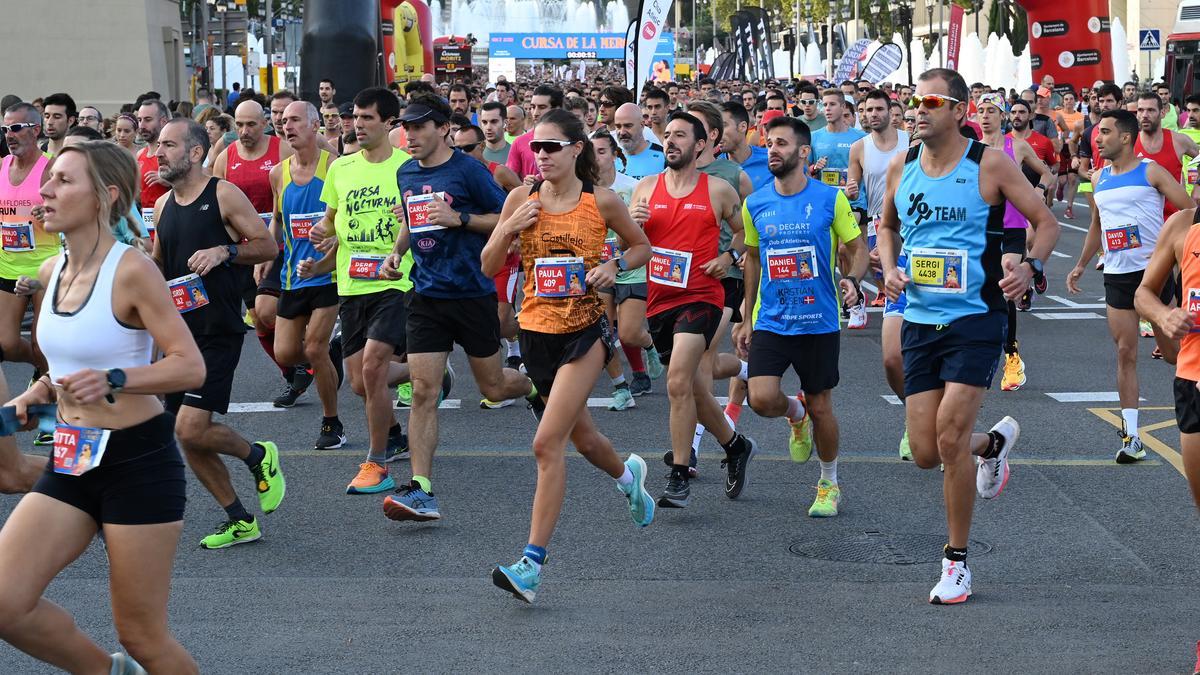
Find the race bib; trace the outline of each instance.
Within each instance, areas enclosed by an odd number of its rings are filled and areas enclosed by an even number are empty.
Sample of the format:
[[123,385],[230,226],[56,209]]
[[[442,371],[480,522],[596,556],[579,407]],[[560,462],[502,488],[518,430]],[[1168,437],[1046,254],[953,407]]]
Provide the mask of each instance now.
[[612,237],[610,238],[606,238],[602,252],[600,262],[603,263],[616,258],[619,257],[619,249],[617,237]]
[[1139,227],[1135,224],[1125,224],[1104,228],[1104,235],[1105,249],[1110,252],[1115,252],[1140,248],[1142,245],[1140,237]]
[[290,235],[293,240],[308,240],[310,231],[315,224],[319,222],[324,215],[321,211],[315,213],[291,214],[289,220],[289,227]]
[[690,274],[690,270],[693,254],[689,252],[678,251],[662,248],[652,247],[652,254],[648,266],[648,277],[651,282],[679,288],[686,288]]
[[353,279],[366,280],[376,280],[380,279],[382,266],[387,255],[357,254],[351,254],[349,265],[349,277]]
[[156,230],[154,218],[154,207],[149,208],[141,208],[141,215],[148,237],[153,244],[156,234]]
[[585,277],[586,273],[582,257],[557,257],[555,258],[536,258],[534,267],[536,283],[535,288],[535,294],[540,297],[558,298],[563,297],[576,297],[584,295],[586,291]]
[[172,299],[179,313],[185,313],[208,304],[209,299],[201,278],[195,274],[190,274],[168,281],[168,285]]
[[20,223],[4,223],[0,229],[0,236],[2,236],[2,249],[7,252],[27,252],[35,250],[33,222]]
[[882,219],[882,215],[876,215],[869,218],[867,224],[867,237],[873,237],[877,236],[878,225]]
[[445,192],[432,193],[415,195],[408,197],[406,204],[410,233],[417,233],[445,229],[444,226],[429,224],[429,210],[433,203],[435,195],[445,200]]
[[[1186,306],[1188,312],[1196,319],[1200,322],[1200,288],[1188,288],[1186,298],[1187,303]],[[1200,333],[1200,323],[1191,328],[1191,333]]]
[[1185,186],[1193,186],[1200,182],[1200,159],[1196,159],[1188,163],[1185,170],[1185,177],[1186,179]]
[[264,226],[269,228],[271,221],[272,217],[272,213],[258,213],[259,217],[263,220]]
[[95,428],[70,426],[61,424],[56,426],[54,433],[53,468],[55,473],[78,476],[98,466],[105,452],[111,430]]
[[815,255],[815,248],[811,245],[798,247],[769,250],[767,254],[767,276],[771,281],[792,280],[809,280],[818,276]]
[[910,277],[914,286],[924,291],[940,293],[966,293],[967,250],[957,249],[913,248],[908,255],[910,269]]
[[822,169],[820,173],[822,182],[827,185],[844,189],[848,181],[848,169]]

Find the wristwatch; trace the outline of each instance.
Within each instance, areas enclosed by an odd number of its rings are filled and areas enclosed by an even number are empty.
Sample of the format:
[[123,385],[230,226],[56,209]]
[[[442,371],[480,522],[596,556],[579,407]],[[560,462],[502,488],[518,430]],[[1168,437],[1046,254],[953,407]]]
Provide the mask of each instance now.
[[628,271],[628,265],[623,257],[616,257],[615,260],[618,271],[623,272]]
[[228,254],[228,258],[224,263],[226,266],[231,265],[238,255],[238,246],[234,244],[230,244],[225,246],[225,248]]
[[470,214],[461,211],[460,216],[460,222],[463,227],[468,227],[470,219]]
[[1034,277],[1041,277],[1044,273],[1044,265],[1038,258],[1026,258],[1021,262],[1028,263],[1033,273]]
[[736,264],[741,256],[741,254],[736,250],[731,248],[723,252],[729,254],[733,263]]
[[126,374],[122,369],[116,368],[106,370],[106,380],[108,385],[113,393],[119,393],[125,387],[127,379]]

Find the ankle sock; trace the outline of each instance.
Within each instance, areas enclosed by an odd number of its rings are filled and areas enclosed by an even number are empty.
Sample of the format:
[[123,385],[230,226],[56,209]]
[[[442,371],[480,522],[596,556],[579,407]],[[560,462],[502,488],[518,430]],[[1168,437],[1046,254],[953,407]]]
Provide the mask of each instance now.
[[250,450],[248,456],[243,460],[246,465],[252,469],[260,465],[265,456],[265,447],[258,443],[249,443]]
[[735,426],[739,421],[743,408],[742,404],[738,404],[731,401],[725,406],[724,413],[733,423]]
[[798,422],[802,420],[806,414],[806,410],[803,404],[798,397],[788,397],[788,408],[786,414],[787,418],[793,422]]
[[224,509],[229,519],[235,521],[242,521],[249,522],[253,521],[253,517],[244,507],[238,498],[235,497],[234,501]]
[[621,487],[627,488],[633,484],[634,480],[633,474],[627,466],[625,466],[622,476],[618,477],[616,480]]
[[943,554],[946,559],[956,562],[966,562],[968,550],[966,547],[960,549],[952,547],[948,544],[945,544]]
[[733,438],[726,444],[722,444],[722,447],[728,455],[738,455],[748,450],[747,444],[744,436],[736,432],[735,431]]
[[412,476],[412,482],[418,486],[428,494],[432,495],[431,482],[427,477],[416,475]]
[[523,551],[523,555],[532,563],[536,571],[540,572],[541,567],[545,563],[547,556],[547,552],[545,548],[531,544],[527,544]]
[[826,480],[836,485],[838,483],[837,468],[837,458],[830,462],[820,461],[821,479]]

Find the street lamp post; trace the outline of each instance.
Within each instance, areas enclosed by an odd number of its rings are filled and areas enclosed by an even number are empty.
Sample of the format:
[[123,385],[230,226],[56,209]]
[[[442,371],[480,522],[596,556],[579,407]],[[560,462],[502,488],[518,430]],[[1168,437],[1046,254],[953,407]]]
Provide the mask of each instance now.
[[894,11],[894,22],[904,28],[905,50],[907,54],[907,84],[911,85],[914,81],[912,55],[911,51],[913,35],[912,19],[913,11],[912,0],[896,0],[896,7]]

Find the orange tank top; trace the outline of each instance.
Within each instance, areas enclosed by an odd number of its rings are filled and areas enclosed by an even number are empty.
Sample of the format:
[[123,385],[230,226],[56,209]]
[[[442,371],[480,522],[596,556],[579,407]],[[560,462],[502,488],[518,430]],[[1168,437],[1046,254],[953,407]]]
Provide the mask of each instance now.
[[[1191,226],[1185,238],[1180,264],[1183,298],[1186,303],[1186,307],[1196,321],[1200,323],[1200,225],[1200,209],[1197,209]],[[1200,382],[1200,325],[1182,339],[1176,366],[1176,376],[1183,379]]]
[[[520,254],[525,273],[524,298],[518,320],[522,330],[553,334],[571,333],[586,328],[600,319],[604,312],[602,304],[595,290],[586,284],[587,271],[598,265],[605,247],[607,224],[598,210],[592,184],[584,182],[577,207],[563,213],[552,213],[544,209],[540,213],[536,224],[520,234]],[[537,199],[542,182],[532,185],[528,199]]]

